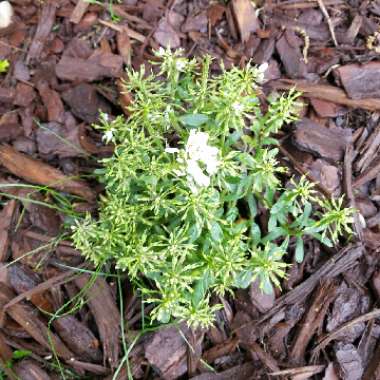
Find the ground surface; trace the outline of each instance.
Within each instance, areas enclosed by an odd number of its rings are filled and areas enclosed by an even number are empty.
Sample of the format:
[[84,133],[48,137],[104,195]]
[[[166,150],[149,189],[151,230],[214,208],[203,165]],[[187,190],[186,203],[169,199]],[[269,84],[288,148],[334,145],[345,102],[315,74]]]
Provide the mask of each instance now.
[[[201,380],[286,378],[291,379],[343,379],[352,380],[380,378],[380,311],[377,307],[380,297],[380,202],[380,128],[379,124],[380,96],[379,24],[380,1],[373,0],[253,0],[259,11],[255,12],[249,0],[214,1],[198,0],[124,0],[112,7],[86,3],[80,0],[13,0],[15,14],[12,26],[0,30],[0,58],[10,60],[10,70],[0,76],[0,178],[2,207],[0,220],[0,361],[13,364],[3,372],[3,378],[40,379],[127,379],[129,370],[136,379],[194,379]],[[112,151],[89,126],[97,119],[99,109],[114,115],[122,113],[128,98],[119,95],[118,88],[124,65],[136,67],[150,59],[152,49],[167,45],[184,48],[188,55],[210,54],[224,61],[225,66],[269,62],[264,93],[296,86],[304,93],[303,120],[284,130],[281,146],[283,161],[292,172],[306,174],[328,195],[346,194],[346,200],[362,212],[355,222],[356,239],[329,250],[314,241],[306,242],[306,257],[301,265],[293,263],[282,291],[272,297],[261,295],[255,283],[246,291],[237,291],[235,299],[222,299],[226,308],[218,314],[215,329],[192,333],[184,327],[173,327],[144,334],[138,339],[141,328],[141,304],[124,277],[120,283],[123,294],[120,298],[116,279],[100,277],[89,287],[90,273],[78,272],[77,268],[89,271],[93,269],[67,241],[58,240],[66,218],[61,210],[47,207],[46,203],[65,207],[63,201],[69,199],[80,210],[96,210],[95,198],[101,188],[87,177],[96,165],[96,158],[103,157]],[[25,358],[15,358],[14,350],[29,350]],[[9,186],[32,183],[38,188]],[[47,184],[58,192],[43,190]],[[206,362],[218,372],[212,373]],[[119,323],[124,315],[126,325]],[[125,354],[130,347],[128,362]]]

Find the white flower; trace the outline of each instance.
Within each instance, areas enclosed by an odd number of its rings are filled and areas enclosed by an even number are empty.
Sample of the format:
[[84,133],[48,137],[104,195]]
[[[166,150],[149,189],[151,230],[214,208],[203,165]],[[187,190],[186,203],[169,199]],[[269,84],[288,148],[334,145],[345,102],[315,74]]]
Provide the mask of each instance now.
[[267,70],[269,66],[268,62],[266,62],[262,63],[258,68],[258,71],[262,73],[265,73]]
[[173,153],[178,153],[179,151],[179,149],[177,148],[170,147],[166,147],[165,150],[166,153],[175,154]]
[[360,224],[363,227],[361,228],[366,228],[366,221],[363,215],[359,212],[357,213]]
[[209,155],[210,159],[205,162],[206,166],[206,170],[210,176],[216,173],[218,169],[220,163],[217,157],[218,151],[218,149],[217,148],[213,148],[216,150],[211,153],[211,151]]
[[182,71],[186,68],[187,64],[187,63],[185,59],[178,59],[176,62],[176,67],[178,71]]
[[203,160],[208,158],[207,156],[211,153],[209,149],[211,147],[207,145],[209,135],[204,132],[198,132],[194,130],[191,130],[188,140],[186,144],[185,150],[190,159],[199,160]]
[[202,187],[206,187],[210,185],[210,180],[209,176],[205,175],[203,171],[196,160],[190,160],[188,161],[187,162],[187,172],[190,178],[189,179],[193,181],[197,186]]
[[185,167],[184,172],[176,170],[176,175],[187,175],[189,187],[196,194],[201,187],[208,187],[211,181],[210,176],[216,173],[219,166],[218,154],[219,152],[218,148],[207,145],[209,137],[208,133],[191,130],[185,149],[177,160],[179,163]]
[[155,55],[159,57],[163,57],[165,54],[165,49],[162,47],[160,47],[155,53]]
[[0,2],[0,29],[2,28],[6,28],[11,24],[13,15],[13,9],[11,5],[8,1],[4,1]]
[[105,113],[102,113],[102,117],[104,121],[108,122],[109,120],[109,115]]
[[257,70],[258,70],[257,81],[259,83],[263,83],[265,79],[265,73],[267,70],[269,66],[267,62],[264,62],[259,66]]
[[163,114],[164,116],[164,120],[165,118],[166,123],[170,123],[170,114],[172,113],[172,109],[170,105],[168,105],[165,109]]
[[244,111],[244,107],[241,103],[237,102],[234,102],[232,105],[232,107],[236,114],[239,114],[243,112]]
[[108,130],[104,133],[104,134],[102,138],[106,143],[108,143],[113,140],[113,135],[115,131],[115,130],[116,129],[112,128]]

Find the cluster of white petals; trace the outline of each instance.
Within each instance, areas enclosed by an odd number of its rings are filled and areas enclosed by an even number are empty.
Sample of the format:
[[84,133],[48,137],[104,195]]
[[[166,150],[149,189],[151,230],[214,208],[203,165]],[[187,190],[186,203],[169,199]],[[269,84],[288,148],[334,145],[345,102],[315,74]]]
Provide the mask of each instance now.
[[265,73],[267,70],[269,66],[269,65],[266,61],[259,66],[257,70],[258,70],[258,74],[257,79],[258,83],[263,83],[265,80]]
[[176,175],[186,175],[187,177],[190,189],[195,193],[197,193],[201,187],[208,187],[210,184],[210,177],[216,173],[220,163],[218,159],[219,149],[208,144],[209,135],[205,132],[199,132],[192,129],[185,147],[184,151],[180,151],[175,148],[166,148],[166,153],[175,153],[179,152],[182,153],[177,160],[184,166],[183,170],[176,171]]
[[102,139],[107,143],[111,142],[113,139],[115,130],[116,129],[112,128],[110,129],[105,132],[104,133]]
[[0,2],[0,28],[6,28],[11,24],[14,11],[13,13],[13,10],[12,5],[7,1],[4,1]]

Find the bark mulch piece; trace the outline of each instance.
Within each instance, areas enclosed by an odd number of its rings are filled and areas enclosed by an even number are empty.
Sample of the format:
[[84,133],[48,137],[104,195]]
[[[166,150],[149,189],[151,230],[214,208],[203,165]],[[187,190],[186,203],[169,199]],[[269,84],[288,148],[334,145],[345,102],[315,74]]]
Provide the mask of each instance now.
[[36,160],[15,150],[9,146],[4,145],[0,147],[0,163],[6,167],[11,173],[33,184],[48,186],[59,190],[77,195],[90,200],[95,198],[95,194],[91,188],[85,183],[81,181],[71,179],[58,170],[41,161]]
[[349,97],[353,99],[376,98],[380,98],[380,92],[379,88],[380,82],[380,62],[370,62],[364,65],[352,64],[342,66],[336,69],[343,86]]
[[[145,356],[149,363],[157,370],[163,378],[170,379],[174,379],[184,375],[187,371],[187,354],[188,346],[184,338],[180,335],[177,327],[167,327],[152,335],[154,336],[145,343]],[[182,334],[189,336],[189,330],[184,327],[181,328]]]
[[337,127],[333,128],[327,128],[319,125],[307,119],[303,119],[302,121],[297,122],[295,126],[296,128],[294,135],[294,142],[298,148],[317,155],[324,158],[334,161],[338,161],[342,160],[346,146],[351,141],[351,135],[350,130]]
[[103,350],[103,363],[108,362],[111,368],[116,368],[119,361],[120,345],[120,315],[110,288],[107,282],[99,276],[90,287],[87,287],[89,280],[89,276],[83,275],[74,280],[76,285],[81,289],[82,289],[87,299],[88,304],[96,322]]

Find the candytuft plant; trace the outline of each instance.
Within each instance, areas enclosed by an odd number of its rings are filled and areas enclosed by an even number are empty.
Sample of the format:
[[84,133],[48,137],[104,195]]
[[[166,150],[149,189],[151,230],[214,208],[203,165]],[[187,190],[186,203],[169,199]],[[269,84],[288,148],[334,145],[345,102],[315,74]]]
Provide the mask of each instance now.
[[[277,162],[277,141],[273,136],[284,124],[296,120],[299,94],[292,90],[286,95],[275,94],[270,96],[264,113],[258,97],[266,66],[225,69],[218,75],[210,77],[210,57],[199,60],[183,58],[180,52],[160,49],[156,54],[162,61],[156,64],[157,72],[129,71],[124,90],[133,97],[127,121],[121,116],[111,120],[105,113],[96,127],[104,133],[104,140],[115,145],[114,155],[101,161],[103,167],[97,173],[105,187],[97,219],[88,215],[74,226],[73,241],[86,257],[98,265],[112,260],[120,270],[126,270],[147,301],[156,304],[150,317],[164,323],[177,319],[186,321],[192,326],[209,326],[213,321],[215,312],[220,306],[210,304],[211,294],[221,295],[232,292],[234,288],[244,288],[257,278],[263,291],[271,293],[285,275],[284,255],[294,249],[296,261],[302,261],[304,253],[303,238],[308,235],[330,246],[344,233],[351,233],[352,210],[342,208],[342,202],[323,199],[305,178],[293,179],[285,189],[282,185],[287,170]],[[257,219],[267,209],[267,223]]]

